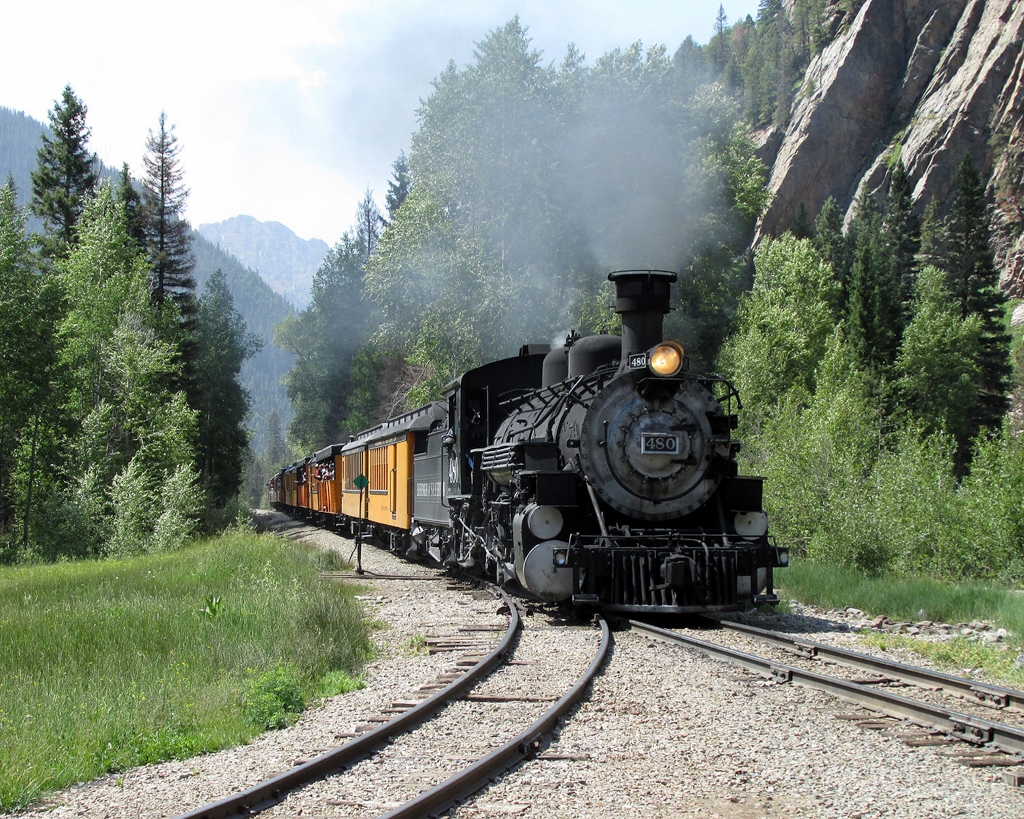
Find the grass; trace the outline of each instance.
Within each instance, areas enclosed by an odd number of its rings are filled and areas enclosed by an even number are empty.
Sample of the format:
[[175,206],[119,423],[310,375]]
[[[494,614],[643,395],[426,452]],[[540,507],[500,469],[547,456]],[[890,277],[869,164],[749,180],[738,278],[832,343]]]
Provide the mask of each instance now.
[[856,607],[871,616],[884,614],[896,621],[929,621],[954,624],[985,620],[1012,633],[1004,645],[987,646],[959,638],[940,643],[931,643],[888,635],[869,635],[868,639],[881,647],[900,646],[928,657],[946,669],[958,673],[969,668],[981,668],[987,675],[1024,688],[1024,673],[1013,664],[1024,648],[1024,595],[1011,589],[975,581],[952,584],[926,578],[869,577],[856,571],[835,566],[825,566],[801,559],[776,574],[776,582],[785,596],[804,603],[826,608]]
[[1024,689],[1024,670],[1016,666],[1015,662],[1018,652],[1013,650],[1000,650],[959,637],[939,642],[926,642],[899,635],[877,634],[864,635],[864,641],[881,649],[900,648],[906,649],[929,659],[941,668],[960,675],[980,669],[988,676],[1018,689]]
[[414,656],[424,656],[429,654],[429,648],[425,635],[414,635],[407,640],[401,647],[401,653],[405,656],[413,657]]
[[358,673],[371,648],[358,605],[347,588],[318,578],[323,558],[315,551],[268,536],[239,532],[201,542],[175,553],[121,560],[94,561],[0,569],[0,809],[9,810],[28,804],[47,791],[130,766],[206,752],[246,741],[268,726],[287,724],[314,697],[334,694],[358,686]]
[[1024,637],[1024,595],[1008,589],[976,581],[967,581],[955,585],[928,578],[899,578],[888,576],[870,577],[851,569],[817,564],[807,560],[799,560],[777,573],[776,580],[786,595],[799,601],[827,608],[856,607],[872,614],[885,614],[895,620],[958,623],[976,620],[987,620]]

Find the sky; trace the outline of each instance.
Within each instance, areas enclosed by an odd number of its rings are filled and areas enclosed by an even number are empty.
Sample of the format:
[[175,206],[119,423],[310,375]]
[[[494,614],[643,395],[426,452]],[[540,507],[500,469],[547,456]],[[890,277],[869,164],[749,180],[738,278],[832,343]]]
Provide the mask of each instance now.
[[[663,43],[671,54],[688,35],[705,44],[711,35],[719,3],[691,3],[684,0],[355,0],[181,0],[174,4],[101,0],[47,0],[12,4],[3,12],[6,34],[0,54],[0,104],[44,122],[67,83],[88,108],[90,147],[106,165],[118,168],[126,161],[135,176],[141,175],[146,140],[163,110],[179,141],[179,164],[190,192],[185,216],[196,226],[243,214],[284,224],[304,239],[316,237],[333,245],[353,222],[358,203],[369,188],[382,208],[392,164],[416,129],[416,110],[450,60],[461,68],[473,60],[474,44],[517,14],[545,63],[559,62],[573,42],[591,64],[604,53],[640,41],[646,47]],[[757,13],[758,0],[721,0],[729,23]]]

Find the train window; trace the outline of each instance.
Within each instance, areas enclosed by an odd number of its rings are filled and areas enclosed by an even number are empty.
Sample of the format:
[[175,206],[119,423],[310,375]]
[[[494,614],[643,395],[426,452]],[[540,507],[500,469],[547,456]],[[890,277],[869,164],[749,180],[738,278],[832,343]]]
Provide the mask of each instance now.
[[362,464],[362,452],[353,453],[345,455],[343,461],[343,488],[351,490],[356,488],[355,479],[361,474]]
[[379,448],[370,450],[370,463],[369,490],[386,492],[388,488],[388,447],[381,447]]

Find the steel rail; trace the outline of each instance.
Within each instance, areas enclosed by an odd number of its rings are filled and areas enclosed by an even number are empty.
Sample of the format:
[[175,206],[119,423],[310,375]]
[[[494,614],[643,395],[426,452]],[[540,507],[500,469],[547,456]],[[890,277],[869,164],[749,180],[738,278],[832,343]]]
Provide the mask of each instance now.
[[319,576],[325,579],[338,580],[370,581],[377,580],[424,581],[432,581],[461,582],[447,574],[431,575],[412,575],[376,574],[367,571],[361,574],[350,572],[320,572]]
[[995,708],[1011,708],[1024,710],[1024,692],[1013,689],[978,682],[937,671],[907,665],[894,661],[863,654],[801,638],[732,621],[715,618],[704,618],[721,627],[743,633],[777,646],[783,650],[808,658],[814,658],[895,679],[928,689],[938,688],[972,701]]
[[631,629],[652,638],[694,649],[717,659],[734,664],[781,682],[792,682],[837,696],[861,706],[898,718],[903,719],[928,730],[937,730],[976,745],[991,745],[1009,754],[1024,756],[1024,729],[970,716],[939,706],[913,700],[868,686],[773,662],[765,658],[701,640],[634,620],[628,620]]
[[510,619],[508,627],[499,645],[457,679],[428,698],[393,719],[366,733],[301,765],[276,775],[239,793],[181,814],[175,819],[225,819],[236,816],[246,816],[257,813],[282,802],[290,791],[337,773],[371,754],[382,746],[392,737],[408,732],[426,720],[437,710],[460,695],[501,662],[509,654],[513,642],[521,627],[519,612],[510,597],[498,588],[498,593],[510,610]]
[[552,729],[557,721],[577,703],[605,660],[611,643],[610,629],[604,618],[598,616],[601,632],[601,641],[597,652],[589,667],[568,692],[564,695],[535,722],[521,733],[463,770],[381,817],[381,819],[413,819],[438,814],[484,787],[491,781],[540,749],[543,739]]

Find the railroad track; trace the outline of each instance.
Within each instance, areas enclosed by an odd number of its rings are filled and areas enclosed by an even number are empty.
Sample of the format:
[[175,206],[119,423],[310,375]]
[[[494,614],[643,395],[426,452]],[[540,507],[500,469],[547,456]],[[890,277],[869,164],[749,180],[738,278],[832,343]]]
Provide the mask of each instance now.
[[[911,745],[945,745],[956,739],[968,744],[957,752],[961,761],[968,765],[1018,766],[1024,764],[1024,693],[859,653],[729,621],[710,621],[725,631],[741,634],[755,646],[783,651],[797,659],[789,663],[630,619],[629,628],[654,639],[695,650],[780,683],[792,683],[824,691],[859,706],[862,712],[837,715],[872,729],[891,731]],[[839,676],[844,668],[861,673],[859,677]],[[916,688],[920,698],[903,695],[907,688]],[[823,664],[830,673],[810,669]],[[1024,775],[1011,774],[1019,785]],[[990,718],[997,711],[999,718]]]
[[[463,800],[523,760],[538,753],[555,724],[580,700],[587,686],[604,661],[610,645],[610,631],[605,621],[598,617],[599,639],[593,626],[542,625],[525,628],[517,606],[504,592],[491,586],[493,595],[502,598],[509,613],[508,626],[497,645],[485,653],[478,649],[480,634],[426,641],[430,651],[466,651],[442,679],[422,687],[415,696],[396,700],[382,724],[367,729],[341,746],[234,795],[181,814],[177,819],[218,819],[259,813],[314,816],[318,813],[380,815],[393,819],[431,815]],[[571,633],[577,642],[590,643],[589,664],[582,669],[552,668],[532,658],[543,654],[542,644],[566,640]],[[473,738],[459,745],[464,758],[453,760],[449,751],[437,749],[437,737],[468,730]],[[497,718],[501,730],[494,730],[497,711],[508,712]],[[386,786],[371,782],[382,773]],[[446,770],[458,761],[457,770]]]

